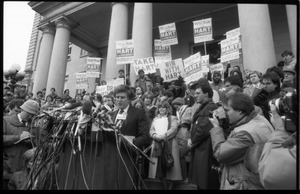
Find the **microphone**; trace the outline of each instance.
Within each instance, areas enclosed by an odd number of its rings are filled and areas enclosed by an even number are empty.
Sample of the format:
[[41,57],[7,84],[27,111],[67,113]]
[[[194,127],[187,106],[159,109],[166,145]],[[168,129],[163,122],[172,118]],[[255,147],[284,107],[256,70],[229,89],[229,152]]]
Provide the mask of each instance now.
[[91,101],[89,100],[87,100],[83,102],[82,109],[83,114],[90,115],[92,111],[92,107],[93,105]]
[[[92,105],[91,101],[88,100],[84,101],[82,107],[80,117],[79,115],[77,126],[75,132],[75,137],[79,131],[79,134],[83,133],[82,132],[81,127],[83,128],[87,122],[91,119],[90,115],[92,111]],[[79,130],[80,128],[80,132]]]
[[65,109],[73,109],[78,107],[84,104],[81,103],[83,102],[77,102],[73,103],[68,103],[62,107]]

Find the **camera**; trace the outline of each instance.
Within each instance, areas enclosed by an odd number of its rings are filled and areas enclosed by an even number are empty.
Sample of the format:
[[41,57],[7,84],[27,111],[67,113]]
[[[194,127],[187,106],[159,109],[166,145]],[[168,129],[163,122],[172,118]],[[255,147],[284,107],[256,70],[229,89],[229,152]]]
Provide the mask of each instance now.
[[274,104],[276,108],[276,112],[284,119],[285,126],[285,130],[291,132],[295,132],[296,130],[296,125],[298,114],[297,107],[298,109],[296,89],[294,92],[289,92],[285,93],[282,97],[269,101],[269,109],[272,104]]
[[286,113],[294,113],[298,110],[296,110],[297,106],[296,92],[287,92],[285,95],[279,98],[269,101],[269,107],[270,109],[270,105],[273,104],[276,106],[276,110],[278,114],[282,116],[283,115]]

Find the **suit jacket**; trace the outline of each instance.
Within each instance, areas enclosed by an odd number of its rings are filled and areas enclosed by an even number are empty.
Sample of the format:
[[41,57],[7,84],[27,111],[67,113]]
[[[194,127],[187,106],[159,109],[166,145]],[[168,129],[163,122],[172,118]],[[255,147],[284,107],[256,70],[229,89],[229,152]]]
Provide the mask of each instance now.
[[[127,116],[120,129],[120,131],[123,135],[134,136],[133,144],[140,148],[149,145],[150,141],[149,131],[150,125],[147,118],[146,113],[141,110],[137,108],[130,105],[127,112]],[[112,119],[114,122],[116,118],[118,113],[118,109],[112,113]]]

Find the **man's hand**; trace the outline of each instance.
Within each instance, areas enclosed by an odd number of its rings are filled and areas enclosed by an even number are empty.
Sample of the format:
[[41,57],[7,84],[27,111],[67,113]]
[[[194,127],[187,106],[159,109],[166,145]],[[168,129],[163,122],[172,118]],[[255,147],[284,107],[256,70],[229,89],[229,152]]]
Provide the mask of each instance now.
[[216,116],[216,111],[215,113],[214,111],[213,116],[212,118],[209,118],[210,122],[212,123],[213,127],[219,127],[219,122]]
[[285,131],[284,123],[282,119],[278,113],[277,112],[275,104],[271,103],[269,104],[270,108],[270,120],[272,124],[275,129],[276,130]]
[[191,139],[188,139],[187,142],[187,147],[190,148],[192,147],[192,144]]

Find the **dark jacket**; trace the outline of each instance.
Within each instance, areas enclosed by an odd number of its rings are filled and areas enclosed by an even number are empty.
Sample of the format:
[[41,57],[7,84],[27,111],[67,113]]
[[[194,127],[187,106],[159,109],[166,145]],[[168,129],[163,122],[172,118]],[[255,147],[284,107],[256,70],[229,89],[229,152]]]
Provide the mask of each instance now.
[[218,165],[217,161],[213,155],[212,144],[210,136],[210,131],[213,126],[209,120],[209,112],[216,109],[217,105],[213,103],[212,99],[208,99],[207,101],[201,104],[201,105],[195,113],[193,117],[192,123],[191,134],[192,147],[191,154],[191,160],[189,170],[189,178],[192,184],[196,184],[199,188],[204,189],[219,189],[219,179],[218,175],[216,171],[212,170],[212,165]]
[[[117,148],[115,132],[113,131],[92,131],[89,126],[86,131],[82,136],[82,152],[81,157],[80,153],[72,154],[72,146],[69,140],[67,141],[60,158],[58,174],[59,188],[65,188],[65,184],[67,189],[87,189],[82,176],[82,169],[80,161],[80,157],[82,158],[86,181],[89,189],[106,190],[127,189],[134,189],[133,185],[127,171],[128,170],[134,181],[136,171],[133,162],[135,162],[135,150],[131,146],[126,145],[124,140]],[[130,106],[128,110],[126,119],[123,124],[120,130],[123,135],[134,136],[135,138],[133,142],[134,145],[140,148],[146,145],[150,144],[149,129],[149,124],[146,115],[140,109]],[[118,112],[118,110],[111,113],[111,116],[114,121]],[[69,161],[70,163],[69,175],[67,169],[68,171]],[[124,162],[127,168],[124,167]],[[75,145],[76,148],[77,143]]]
[[10,178],[14,172],[21,171],[25,169],[25,165],[23,157],[24,152],[31,148],[31,145],[25,141],[22,141],[16,144],[14,144],[20,140],[20,136],[23,131],[28,131],[28,129],[24,124],[20,122],[17,116],[17,114],[13,114],[13,115],[3,117],[3,178],[6,179],[10,179]]

